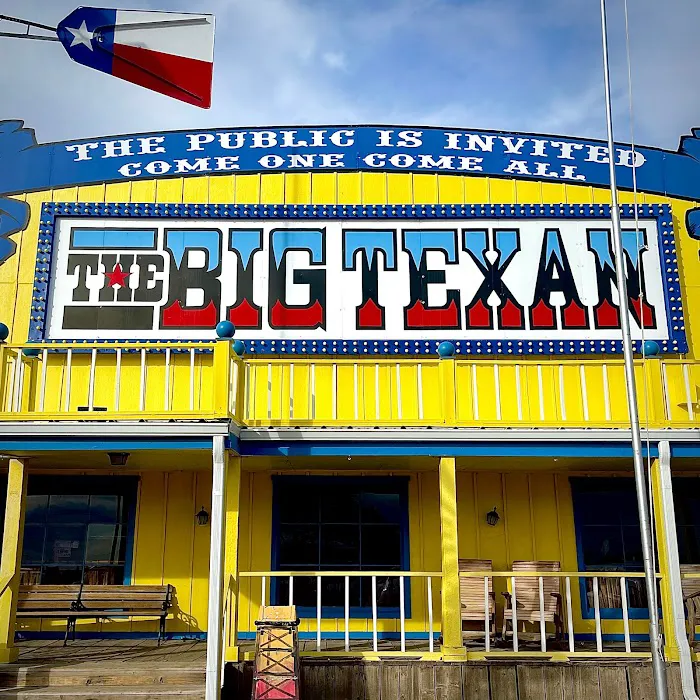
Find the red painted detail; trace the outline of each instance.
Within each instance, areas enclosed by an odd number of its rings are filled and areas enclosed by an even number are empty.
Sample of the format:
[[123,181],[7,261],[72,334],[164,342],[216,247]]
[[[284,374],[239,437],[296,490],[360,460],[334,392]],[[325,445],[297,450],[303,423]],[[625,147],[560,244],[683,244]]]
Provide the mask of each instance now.
[[523,328],[523,316],[522,311],[509,297],[506,302],[500,310],[500,326],[506,328]]
[[453,299],[445,309],[435,309],[425,308],[419,300],[411,307],[406,312],[406,328],[459,328],[459,312]]
[[126,45],[114,44],[112,70],[114,76],[157,92],[203,108],[209,108],[211,104],[211,94],[213,63]]
[[554,311],[545,303],[543,299],[541,299],[536,306],[532,308],[531,315],[532,320],[531,323],[532,328],[554,328],[555,324],[554,317]]
[[595,309],[596,323],[597,327],[602,328],[616,328],[620,326],[619,312],[618,308],[609,303],[608,299],[604,299],[602,303]]
[[[643,302],[643,322],[645,328],[653,328],[654,326],[653,309],[647,302]],[[640,298],[630,298],[630,302],[634,309],[638,318],[642,318],[640,310],[641,302]]]
[[161,323],[162,327],[209,327],[214,328],[218,320],[218,315],[216,306],[212,300],[208,306],[202,309],[183,309],[180,300],[176,300],[173,304],[163,310]]
[[491,309],[485,305],[480,298],[477,302],[467,309],[467,315],[468,327],[477,328],[492,328]]
[[298,697],[297,692],[296,681],[292,679],[281,680],[275,680],[271,678],[268,680],[258,679],[255,688],[254,700],[287,700]]
[[271,309],[270,316],[270,322],[272,327],[277,328],[307,328],[312,329],[323,325],[324,313],[321,305],[317,299],[312,306],[303,308],[286,307],[278,300]]
[[384,324],[384,309],[376,304],[372,298],[369,298],[358,310],[358,328],[364,329],[377,328],[382,328]]
[[569,305],[562,309],[563,323],[564,327],[569,328],[583,328],[587,327],[587,317],[585,308],[572,300]]
[[126,279],[130,274],[123,271],[120,263],[117,263],[111,273],[105,272],[105,276],[109,281],[108,286],[112,287],[116,286],[125,287],[126,285]]
[[229,320],[238,328],[258,328],[260,324],[260,310],[255,307],[249,302],[246,297],[240,302],[229,310]]

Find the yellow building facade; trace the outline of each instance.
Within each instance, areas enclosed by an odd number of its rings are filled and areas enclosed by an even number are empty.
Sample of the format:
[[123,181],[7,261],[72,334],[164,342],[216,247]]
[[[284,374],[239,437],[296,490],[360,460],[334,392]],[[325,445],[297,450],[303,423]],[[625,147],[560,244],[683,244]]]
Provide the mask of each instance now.
[[[0,387],[0,451],[8,458],[0,606],[0,659],[12,660],[14,639],[64,634],[65,620],[15,615],[23,587],[47,585],[173,585],[176,599],[165,625],[168,637],[204,637],[213,624],[222,627],[226,661],[245,658],[261,603],[295,603],[306,654],[375,657],[406,654],[445,661],[532,654],[555,660],[580,655],[648,657],[648,607],[643,584],[616,290],[604,266],[614,253],[599,248],[610,228],[605,147],[594,142],[542,136],[383,127],[241,130],[125,136],[40,146],[18,122],[6,127],[18,149],[0,157],[0,253],[0,319],[6,326]],[[636,355],[637,390],[654,504],[663,619],[672,620],[672,591],[699,566],[697,330],[700,326],[700,264],[695,227],[694,161],[687,154],[621,147],[616,156],[623,188],[635,166],[640,190],[620,192]],[[77,635],[156,636],[158,621],[116,614],[77,622]],[[687,641],[665,623],[666,654],[674,661]],[[665,476],[673,480],[675,498],[661,498]]]

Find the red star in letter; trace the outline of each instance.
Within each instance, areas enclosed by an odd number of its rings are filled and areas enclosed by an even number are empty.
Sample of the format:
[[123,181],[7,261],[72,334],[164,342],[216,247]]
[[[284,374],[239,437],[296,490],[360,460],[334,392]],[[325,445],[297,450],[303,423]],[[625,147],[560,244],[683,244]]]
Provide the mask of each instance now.
[[117,263],[111,273],[106,272],[105,277],[109,279],[108,286],[113,287],[117,285],[121,287],[126,287],[126,279],[130,273],[125,273],[122,269],[120,263]]

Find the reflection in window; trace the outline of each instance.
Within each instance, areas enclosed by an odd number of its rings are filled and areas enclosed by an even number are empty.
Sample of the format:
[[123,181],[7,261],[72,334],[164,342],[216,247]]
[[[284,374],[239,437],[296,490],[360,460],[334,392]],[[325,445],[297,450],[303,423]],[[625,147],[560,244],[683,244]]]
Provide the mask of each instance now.
[[[277,477],[275,481],[274,499],[276,535],[273,545],[273,569],[289,571],[398,571],[407,568],[407,522],[406,479]],[[386,610],[399,607],[399,583],[397,577],[377,577],[377,606]],[[301,607],[315,607],[317,598],[316,577],[297,577],[294,581],[294,603]],[[372,607],[372,579],[351,577],[350,582],[350,604],[352,608]],[[324,607],[344,607],[344,577],[328,578],[323,577],[322,601]],[[289,580],[282,577],[276,580],[273,595],[279,604],[287,603],[289,592]]]
[[120,494],[30,493],[27,497],[21,579],[22,584],[80,584],[123,584],[126,551],[127,505],[128,498]]

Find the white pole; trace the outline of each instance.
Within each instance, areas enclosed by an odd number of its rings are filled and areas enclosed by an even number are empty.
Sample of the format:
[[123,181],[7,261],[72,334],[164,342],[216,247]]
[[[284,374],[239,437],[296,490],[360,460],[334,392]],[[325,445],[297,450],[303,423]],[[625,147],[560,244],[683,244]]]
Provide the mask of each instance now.
[[225,506],[224,502],[227,465],[224,442],[224,436],[213,436],[213,471],[211,517],[209,586],[208,603],[208,614],[205,700],[220,700],[222,681],[223,595],[223,576],[225,525]]
[[649,605],[649,629],[656,700],[667,700],[666,672],[659,629],[658,609],[656,603],[656,582],[652,551],[651,527],[644,466],[633,359],[633,350],[630,327],[625,265],[616,180],[610,81],[608,49],[606,6],[605,0],[600,0],[606,115],[608,142],[611,201],[611,214],[616,273],[616,282],[618,289],[626,384],[632,441],[634,469],[647,597]]

